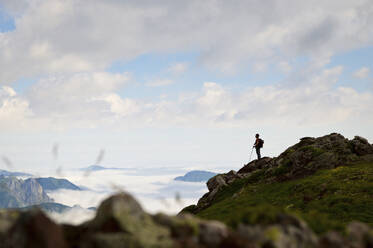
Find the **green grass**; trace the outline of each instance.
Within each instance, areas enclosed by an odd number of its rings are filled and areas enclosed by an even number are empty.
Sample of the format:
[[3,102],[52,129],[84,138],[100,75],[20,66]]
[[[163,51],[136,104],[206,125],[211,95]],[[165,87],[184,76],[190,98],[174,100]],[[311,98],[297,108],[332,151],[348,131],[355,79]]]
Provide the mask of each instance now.
[[343,232],[347,223],[353,220],[361,221],[373,226],[373,163],[361,163],[353,165],[347,166],[342,166],[335,169],[319,171],[313,175],[306,178],[283,182],[267,184],[259,182],[263,176],[263,172],[255,172],[250,178],[238,180],[226,187],[219,193],[211,206],[197,214],[201,218],[221,220],[234,228],[240,222],[253,224],[258,223],[267,224],[275,221],[275,216],[279,213],[283,212],[296,214],[306,221],[313,230],[317,233],[323,233],[329,230],[337,230]]
[[274,169],[272,175],[277,176],[285,174],[291,171],[292,166],[292,162],[289,160],[285,160],[281,165]]

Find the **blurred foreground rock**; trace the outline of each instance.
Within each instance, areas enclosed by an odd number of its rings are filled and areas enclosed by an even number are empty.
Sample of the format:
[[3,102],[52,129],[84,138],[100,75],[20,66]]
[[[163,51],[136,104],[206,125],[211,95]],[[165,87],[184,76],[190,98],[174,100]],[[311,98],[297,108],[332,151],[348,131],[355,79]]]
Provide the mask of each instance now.
[[373,233],[371,228],[364,224],[355,222],[350,224],[346,236],[331,232],[319,238],[312,232],[304,222],[293,216],[287,215],[279,215],[275,224],[267,225],[239,225],[236,231],[217,221],[210,221],[202,220],[188,214],[184,214],[177,216],[169,216],[164,214],[150,215],[143,211],[140,205],[130,194],[120,193],[105,200],[98,209],[95,218],[78,226],[68,225],[58,225],[48,218],[42,211],[35,209],[24,212],[20,212],[13,210],[0,210],[0,236],[1,240],[0,247],[9,248],[122,248],[174,247],[197,248],[231,247],[262,248],[273,247],[277,248],[316,247],[347,247],[364,248],[373,247]]

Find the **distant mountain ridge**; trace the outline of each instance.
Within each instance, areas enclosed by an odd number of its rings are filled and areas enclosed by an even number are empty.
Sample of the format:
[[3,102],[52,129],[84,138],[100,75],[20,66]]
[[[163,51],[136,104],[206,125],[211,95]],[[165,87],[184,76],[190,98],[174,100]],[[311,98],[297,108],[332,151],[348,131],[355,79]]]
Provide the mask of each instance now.
[[205,182],[216,175],[218,174],[213,172],[208,171],[198,170],[194,170],[187,173],[183,176],[176,177],[174,180],[178,181],[193,182]]
[[43,210],[46,212],[54,212],[61,213],[67,210],[71,209],[72,208],[68,206],[63,204],[52,202],[45,202],[47,203],[43,203],[35,205],[31,205],[20,208],[20,210],[24,210],[26,211],[34,208],[38,208]]
[[20,208],[18,209],[22,210],[26,210],[25,211],[35,208],[36,208],[40,209],[46,212],[53,213],[61,213],[69,210],[76,209],[85,209],[93,211],[96,211],[97,209],[96,207],[84,208],[78,205],[75,205],[71,207],[60,203],[51,202],[48,202],[39,204],[36,205],[32,205]]
[[124,170],[124,168],[120,168],[112,167],[110,168],[98,165],[92,165],[87,167],[81,168],[80,169],[80,170],[93,172],[94,171],[111,170]]
[[36,181],[42,186],[44,190],[54,190],[63,189],[78,190],[82,190],[81,188],[67,180],[68,179],[59,179],[51,177],[47,177],[49,178],[36,178]]
[[0,168],[0,176],[8,176],[23,177],[31,177],[32,175],[32,174],[21,172],[13,172],[5,170],[1,170]]

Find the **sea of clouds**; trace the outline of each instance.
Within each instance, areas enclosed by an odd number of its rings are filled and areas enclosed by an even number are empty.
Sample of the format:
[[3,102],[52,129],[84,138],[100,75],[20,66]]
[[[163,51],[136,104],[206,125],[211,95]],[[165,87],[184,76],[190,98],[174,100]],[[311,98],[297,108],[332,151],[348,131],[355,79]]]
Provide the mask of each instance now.
[[[76,169],[67,170],[60,172],[52,176],[58,178],[64,178],[79,186],[84,190],[79,191],[62,189],[48,192],[48,195],[53,198],[55,202],[69,206],[74,208],[62,213],[50,213],[49,215],[54,219],[59,222],[78,224],[88,220],[95,216],[95,211],[87,208],[98,207],[100,203],[111,195],[123,191],[128,192],[136,198],[140,203],[145,211],[152,214],[160,212],[168,214],[176,214],[185,207],[192,204],[196,204],[199,198],[208,191],[205,182],[189,182],[175,181],[174,178],[180,176],[194,168],[180,168],[162,167],[160,168],[141,168],[111,169],[89,172]],[[52,175],[42,175],[46,177]]]

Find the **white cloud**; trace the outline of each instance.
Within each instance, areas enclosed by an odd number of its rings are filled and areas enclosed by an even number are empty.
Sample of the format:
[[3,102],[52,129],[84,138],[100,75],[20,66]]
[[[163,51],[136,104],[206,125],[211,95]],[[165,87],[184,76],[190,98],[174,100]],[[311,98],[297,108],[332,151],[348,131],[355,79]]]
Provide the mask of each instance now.
[[[216,82],[206,82],[200,91],[191,92],[187,94],[181,94],[178,98],[171,100],[165,98],[150,100],[138,100],[118,95],[117,90],[126,85],[129,80],[127,74],[97,73],[93,74],[81,73],[68,77],[53,77],[40,80],[23,96],[18,96],[14,90],[8,87],[3,87],[1,94],[3,103],[0,109],[3,127],[21,129],[25,126],[34,126],[45,129],[62,129],[78,127],[85,127],[100,128],[108,125],[119,128],[132,127],[139,127],[204,126],[252,126],[273,123],[277,125],[288,123],[310,126],[315,125],[326,125],[332,123],[343,123],[350,120],[372,121],[368,114],[373,105],[373,96],[370,92],[360,93],[351,88],[335,86],[343,70],[342,65],[327,69],[314,69],[303,72],[302,77],[289,75],[289,85],[286,81],[278,85],[250,87],[237,91],[224,87]],[[30,121],[38,124],[28,125]]]
[[[90,0],[83,3],[76,0],[33,0],[20,4],[14,4],[10,1],[3,1],[5,6],[12,10],[21,9],[20,14],[15,15],[16,31],[0,34],[0,66],[2,70],[0,82],[8,83],[18,79],[54,73],[72,73],[86,71],[102,71],[117,60],[130,60],[142,54],[199,51],[199,61],[211,68],[227,72],[233,72],[255,61],[263,64],[280,62],[298,56],[308,56],[315,58],[372,44],[373,36],[371,30],[373,19],[373,3],[369,0],[354,1],[344,0],[297,2],[285,0],[280,3],[274,0],[265,2],[258,0],[248,2],[244,1],[234,4],[229,2],[209,0],[203,2],[195,0],[182,2],[169,0],[158,3],[140,0],[133,3],[118,1],[108,1]],[[265,14],[269,8],[272,14]],[[284,7],[292,5],[291,9]]]
[[116,114],[120,116],[125,116],[139,112],[141,108],[141,105],[135,101],[131,99],[126,98],[126,99],[121,98],[119,95],[115,94],[108,94],[103,97],[99,98],[96,99],[100,99],[105,101],[109,103],[111,112]]
[[185,63],[176,63],[170,66],[167,70],[168,71],[175,74],[181,74],[187,71],[188,67],[188,64],[184,62]]
[[27,8],[28,4],[27,1],[29,0],[20,0],[16,1],[10,0],[0,0],[0,4],[6,7],[7,10],[9,11],[13,14],[17,14],[21,13]]
[[63,223],[77,225],[89,220],[93,219],[95,215],[95,211],[78,207],[77,205],[76,207],[72,208],[61,213],[54,212],[48,213],[47,212],[48,216],[58,223]]
[[256,62],[253,66],[254,73],[255,72],[265,72],[267,70],[268,64],[264,62]]
[[146,86],[153,87],[160,87],[169,85],[174,83],[174,81],[169,79],[159,79],[151,81],[150,81],[146,83]]
[[104,122],[121,108],[121,111],[124,111],[126,102],[119,103],[115,101],[115,95],[112,93],[118,90],[129,82],[129,77],[127,73],[117,73],[96,72],[92,73],[79,73],[67,76],[63,75],[59,75],[43,78],[33,85],[26,93],[26,97],[33,112],[38,118],[45,118],[49,120],[57,126],[64,127],[66,123],[70,123],[73,119],[76,125],[90,127],[94,126],[100,122]]
[[11,129],[16,126],[19,128],[23,128],[28,125],[22,121],[33,116],[33,112],[29,107],[29,102],[22,97],[18,96],[13,88],[5,86],[1,86],[0,89],[0,127],[4,129]]
[[287,73],[291,72],[292,68],[292,67],[289,63],[285,61],[280,61],[282,62],[279,62],[277,66],[278,66],[279,70],[283,72],[283,73]]
[[362,79],[367,78],[370,72],[370,69],[367,67],[363,67],[361,68],[354,73],[354,76],[357,78]]

